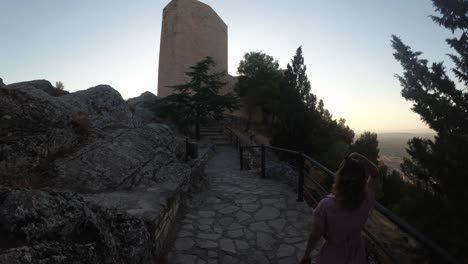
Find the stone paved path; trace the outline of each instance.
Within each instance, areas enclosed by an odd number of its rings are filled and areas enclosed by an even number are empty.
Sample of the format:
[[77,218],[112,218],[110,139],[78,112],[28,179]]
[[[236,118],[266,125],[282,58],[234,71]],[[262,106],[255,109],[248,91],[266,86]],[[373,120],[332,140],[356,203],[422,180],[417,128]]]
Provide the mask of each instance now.
[[291,187],[276,181],[260,178],[258,174],[253,172],[239,172],[239,161],[237,151],[231,147],[218,147],[218,151],[214,158],[207,164],[206,171],[211,183],[209,190],[202,194],[201,202],[191,208],[182,221],[173,248],[166,258],[167,263],[199,264],[204,263],[276,263],[280,264],[293,263],[298,263],[298,259],[302,257],[311,223],[311,209],[304,203],[296,203],[296,193]]

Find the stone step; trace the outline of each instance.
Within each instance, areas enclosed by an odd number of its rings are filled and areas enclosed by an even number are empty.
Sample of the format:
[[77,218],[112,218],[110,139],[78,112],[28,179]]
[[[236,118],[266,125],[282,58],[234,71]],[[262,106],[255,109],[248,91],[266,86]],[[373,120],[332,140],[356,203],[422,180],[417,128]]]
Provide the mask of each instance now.
[[221,133],[224,132],[220,129],[200,129],[200,133]]
[[219,131],[200,131],[200,134],[203,135],[223,135],[223,133]]
[[224,135],[220,134],[218,135],[204,135],[207,137],[211,139],[224,139],[229,140],[229,138]]
[[219,142],[217,143],[213,143],[214,145],[219,146],[229,146],[233,145],[229,142]]
[[215,141],[224,141],[222,140],[226,141],[230,141],[230,139],[226,137],[209,137],[210,140]]
[[229,140],[223,139],[219,139],[215,140],[211,140],[212,143],[216,145],[231,145],[231,142]]
[[224,134],[218,133],[210,133],[206,134],[204,133],[200,133],[201,136],[212,138],[216,138],[223,137],[227,138]]
[[220,126],[201,126],[200,129],[222,129],[222,127]]

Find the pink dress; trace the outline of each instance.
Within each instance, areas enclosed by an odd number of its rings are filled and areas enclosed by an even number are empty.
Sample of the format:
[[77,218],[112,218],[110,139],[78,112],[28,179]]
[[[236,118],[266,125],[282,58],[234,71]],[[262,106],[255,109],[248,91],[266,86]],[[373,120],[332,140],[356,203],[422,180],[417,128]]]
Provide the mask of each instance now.
[[374,195],[368,191],[366,197],[362,204],[359,208],[352,210],[347,210],[340,208],[333,194],[328,195],[326,198],[322,199],[314,211],[314,220],[326,241],[322,248],[318,257],[317,264],[368,264],[366,255],[364,241],[361,234],[367,220],[369,213],[374,206],[375,200]]

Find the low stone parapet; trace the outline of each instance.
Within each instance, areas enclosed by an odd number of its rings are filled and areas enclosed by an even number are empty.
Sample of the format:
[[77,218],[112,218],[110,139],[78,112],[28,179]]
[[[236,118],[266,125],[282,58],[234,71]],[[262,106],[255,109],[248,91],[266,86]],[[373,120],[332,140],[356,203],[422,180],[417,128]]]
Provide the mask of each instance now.
[[193,194],[202,190],[207,186],[207,180],[204,174],[204,167],[213,154],[214,150],[213,146],[209,146],[208,148],[204,149],[198,159],[192,160],[187,164],[179,164],[166,172],[171,175],[170,181],[153,186],[127,191],[122,191],[87,195],[83,195],[86,200],[107,208],[114,208],[125,211],[129,214],[143,220],[150,233],[151,239],[154,243],[153,248],[153,255],[156,259],[160,259],[165,253],[167,245],[171,244],[177,217],[182,214],[190,201]]

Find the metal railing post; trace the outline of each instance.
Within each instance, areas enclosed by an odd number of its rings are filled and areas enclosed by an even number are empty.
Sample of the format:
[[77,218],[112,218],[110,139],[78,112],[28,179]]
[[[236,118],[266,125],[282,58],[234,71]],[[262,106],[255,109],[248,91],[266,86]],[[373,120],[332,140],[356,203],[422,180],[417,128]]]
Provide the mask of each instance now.
[[265,178],[266,176],[266,163],[265,150],[265,146],[263,143],[261,146],[261,174],[262,178]]
[[243,147],[241,146],[239,147],[240,161],[240,170],[242,171],[244,166],[243,165]]
[[303,202],[304,200],[304,163],[305,165],[304,159],[304,155],[302,151],[301,153],[299,153],[298,172],[299,172],[298,179],[298,195],[297,202]]

